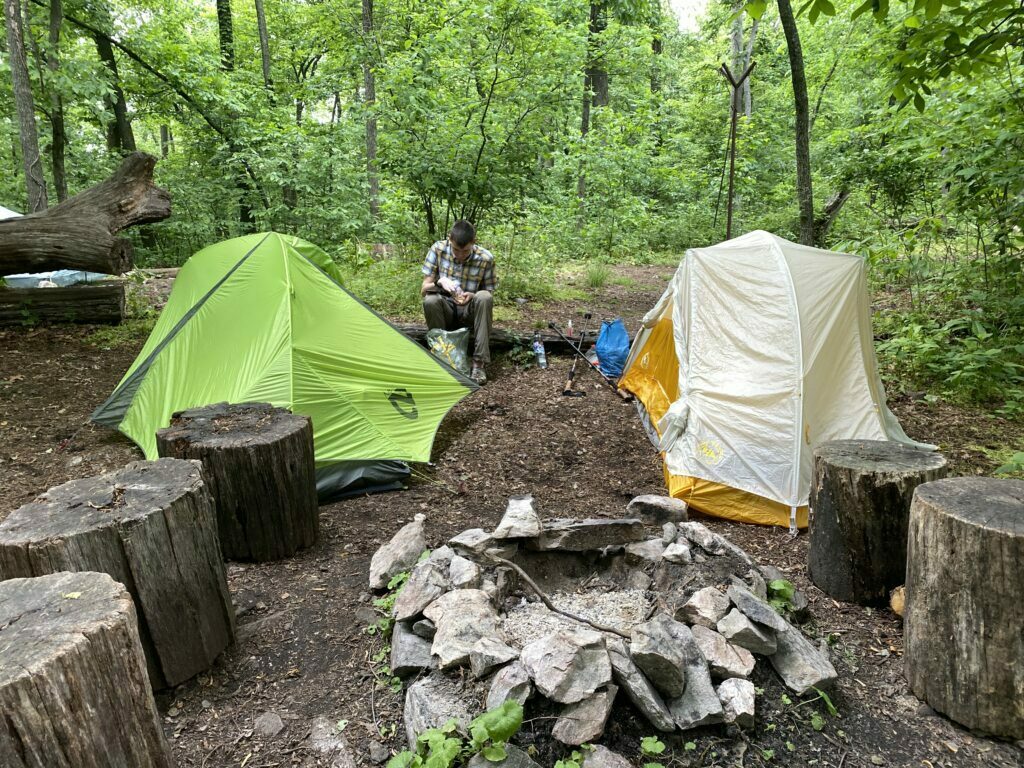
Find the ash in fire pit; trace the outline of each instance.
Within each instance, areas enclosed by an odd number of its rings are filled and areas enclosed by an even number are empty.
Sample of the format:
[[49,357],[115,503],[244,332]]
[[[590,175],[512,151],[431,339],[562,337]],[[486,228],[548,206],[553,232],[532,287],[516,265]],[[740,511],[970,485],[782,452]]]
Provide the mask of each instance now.
[[[454,717],[462,729],[473,715],[513,697],[530,709],[532,696],[543,697],[560,710],[552,731],[552,737],[570,746],[599,740],[617,694],[621,691],[658,731],[674,731],[719,723],[754,724],[755,688],[749,677],[756,664],[768,660],[786,685],[797,694],[831,685],[837,674],[826,656],[767,602],[766,581],[779,577],[774,568],[758,566],[743,550],[699,523],[676,518],[653,537],[647,537],[642,520],[540,520],[529,497],[514,497],[505,517],[493,533],[477,529],[462,532],[415,567],[397,602],[391,666],[398,673],[420,676],[407,688],[405,718],[410,747],[424,728],[441,726]],[[375,556],[375,576],[403,567],[384,563],[382,553],[409,549],[394,539]],[[459,667],[470,667],[472,676],[459,673]]]

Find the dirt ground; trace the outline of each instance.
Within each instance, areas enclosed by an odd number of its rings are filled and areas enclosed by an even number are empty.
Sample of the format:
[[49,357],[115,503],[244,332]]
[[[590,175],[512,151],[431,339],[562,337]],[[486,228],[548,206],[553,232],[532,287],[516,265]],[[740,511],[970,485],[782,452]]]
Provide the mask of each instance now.
[[[334,758],[313,751],[309,737],[315,720],[324,717],[349,746],[357,764],[369,765],[372,742],[393,750],[404,748],[400,694],[391,689],[381,638],[366,632],[376,617],[367,587],[368,563],[373,552],[416,513],[425,512],[431,546],[468,527],[491,527],[499,521],[509,494],[532,492],[543,516],[620,516],[633,495],[663,492],[661,466],[632,409],[585,371],[578,380],[587,397],[562,398],[560,391],[570,360],[554,356],[548,370],[520,369],[507,357],[496,360],[488,385],[456,407],[440,427],[432,465],[417,467],[407,491],[348,500],[321,508],[321,541],[287,561],[264,564],[228,563],[228,579],[238,613],[238,640],[207,673],[156,697],[178,766],[211,767],[329,766]],[[902,673],[902,626],[889,609],[867,609],[833,601],[809,583],[806,571],[807,535],[791,540],[786,531],[702,520],[762,561],[779,567],[810,598],[812,619],[805,629],[828,647],[841,677],[831,697],[839,716],[828,715],[822,701],[789,697],[775,676],[760,664],[757,724],[748,734],[718,725],[668,739],[661,763],[679,766],[1022,766],[1024,754],[1020,746],[972,734],[935,713],[909,694]],[[135,337],[108,348],[90,343],[90,327],[0,330],[0,518],[46,489],[66,480],[111,470],[142,455],[128,439],[87,422],[88,414],[110,394],[144,340]],[[1024,425],[977,411],[900,395],[891,402],[910,436],[938,444],[950,459],[952,474],[989,474],[997,464],[989,453],[1024,444]],[[587,292],[588,300],[522,309],[512,325],[530,329],[539,321],[577,319],[588,308],[598,317],[622,315],[631,331],[660,294],[670,267],[635,267],[615,273],[621,280]],[[639,739],[654,733],[621,697],[602,741],[640,765]],[[551,721],[535,712],[516,738],[522,746],[536,745],[547,764],[557,756],[546,740]],[[281,717],[282,731],[263,736],[256,721],[267,712]],[[820,731],[811,726],[815,713],[825,720]],[[148,291],[159,298],[167,286],[150,286]]]

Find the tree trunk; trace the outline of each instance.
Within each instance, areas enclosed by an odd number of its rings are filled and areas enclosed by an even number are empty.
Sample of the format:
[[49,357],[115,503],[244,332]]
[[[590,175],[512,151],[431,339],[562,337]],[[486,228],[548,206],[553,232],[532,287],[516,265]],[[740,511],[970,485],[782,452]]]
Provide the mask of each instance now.
[[798,30],[790,0],[778,0],[779,13],[787,44],[794,97],[796,160],[796,186],[799,209],[800,230],[799,243],[806,245],[814,245],[814,214],[810,154],[809,123],[809,106],[803,57]]
[[118,324],[123,320],[125,309],[125,284],[121,281],[102,281],[97,283],[53,288],[0,288],[0,327],[57,323]]
[[911,508],[907,557],[904,662],[906,678],[913,692],[938,711],[969,728],[1011,739],[1024,739],[1024,600],[1024,481],[975,477],[956,477],[928,483],[917,488]]
[[25,53],[20,0],[2,0],[4,11],[8,49],[7,57],[11,71],[15,107],[17,114],[27,195],[28,213],[34,213],[46,210],[48,204],[46,182],[39,148],[33,97]]
[[52,489],[12,513],[0,526],[0,579],[28,577],[63,571],[98,571],[125,585],[135,602],[139,618],[139,631],[154,688],[176,685],[209,668],[217,656],[234,640],[234,614],[218,542],[214,506],[199,463],[162,458],[154,462],[139,460],[109,474],[72,481]]
[[149,684],[133,600],[122,584],[101,573],[61,573],[34,578],[16,578],[0,583],[0,720],[0,763],[7,768],[50,766],[54,768],[104,768],[110,766],[132,766],[138,768],[173,768],[174,764]]
[[261,54],[262,71],[265,88],[273,95],[273,86],[271,72],[271,59],[269,45],[269,36],[264,7],[263,0],[254,0],[257,20]]
[[59,49],[61,28],[63,17],[61,0],[51,0],[49,22],[49,45],[46,56],[48,69],[51,75],[51,113],[50,117],[52,133],[51,160],[53,180],[58,202],[62,202],[68,198],[68,189],[65,168],[65,155],[66,141],[62,97],[56,85],[56,76],[59,70]]
[[132,247],[130,241],[115,237],[116,233],[129,226],[167,219],[171,211],[169,193],[152,184],[152,171],[157,159],[143,153],[133,153],[125,158],[118,170],[107,180],[40,214],[0,221],[0,274],[41,271],[64,268],[115,274],[120,274],[131,269]]
[[128,117],[127,106],[124,94],[121,88],[116,60],[110,38],[104,34],[95,34],[94,37],[99,57],[110,73],[111,79],[112,96],[107,97],[107,102],[114,115],[114,120],[107,127],[107,145],[110,150],[124,154],[136,151],[136,143],[132,127]]
[[[742,107],[745,117],[749,120],[752,115],[752,103],[751,82],[749,78],[744,81],[742,88]],[[751,63],[752,59],[753,50],[756,40],[759,23],[759,19],[754,19],[750,31],[745,54],[744,69]]]
[[376,156],[377,152],[377,123],[375,109],[375,74],[370,57],[370,51],[375,50],[374,39],[373,0],[362,0],[362,25],[364,37],[364,45],[367,50],[364,54],[365,58],[363,63],[364,91],[363,99],[366,112],[366,137],[367,177],[369,189],[369,206],[372,220],[376,222],[379,218],[379,179]]
[[816,218],[814,231],[815,239],[815,245],[822,248],[826,247],[828,233],[850,195],[850,191],[844,186],[829,199],[820,216]]
[[299,549],[314,545],[318,536],[318,509],[312,427],[310,419],[264,403],[227,404],[222,403],[174,413],[170,426],[157,432],[158,455],[201,460],[215,503],[220,543],[224,558],[262,562],[289,557]]
[[167,158],[172,141],[171,132],[169,126],[165,124],[161,124],[159,129],[160,133],[160,138],[161,158]]
[[904,582],[906,566],[906,548],[908,517],[914,489],[919,485],[946,476],[946,460],[941,454],[892,442],[868,440],[841,440],[823,443],[815,451],[810,506],[812,510],[808,564],[810,579],[824,592],[835,599],[866,605],[884,605],[892,589]]
[[232,17],[230,0],[216,0],[216,6],[221,69],[225,71],[234,71],[234,47]]

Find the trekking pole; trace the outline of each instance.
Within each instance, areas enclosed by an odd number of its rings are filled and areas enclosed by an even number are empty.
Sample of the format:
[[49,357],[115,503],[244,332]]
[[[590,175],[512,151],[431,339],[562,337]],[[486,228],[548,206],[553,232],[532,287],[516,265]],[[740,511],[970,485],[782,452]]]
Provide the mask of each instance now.
[[[563,390],[562,395],[568,397],[578,397],[585,396],[586,392],[582,390],[578,391],[573,391],[573,384],[579,357],[574,354],[573,363]],[[579,339],[574,351],[580,354],[592,314],[588,312],[584,314],[584,326]]]
[[[610,378],[598,367],[593,365],[583,352],[581,348],[577,349],[572,342],[559,328],[555,322],[549,322],[548,327],[556,333],[564,341],[568,344],[574,353],[587,362],[589,368],[593,369],[616,394],[624,400],[629,400],[632,396],[631,394],[619,389],[615,381]],[[582,340],[579,346],[582,347]]]

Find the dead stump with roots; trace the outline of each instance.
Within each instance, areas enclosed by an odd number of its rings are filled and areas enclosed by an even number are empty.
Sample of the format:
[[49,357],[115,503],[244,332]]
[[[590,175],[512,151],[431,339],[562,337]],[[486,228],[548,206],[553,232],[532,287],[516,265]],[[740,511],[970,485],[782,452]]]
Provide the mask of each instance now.
[[99,571],[125,585],[136,603],[140,636],[154,689],[173,686],[210,667],[216,657],[234,640],[234,613],[218,543],[212,498],[204,483],[200,463],[161,458],[154,462],[138,461],[112,473],[68,482],[52,489],[12,513],[0,526],[0,579],[32,577],[62,571]]
[[934,709],[969,728],[1013,739],[1024,739],[1024,481],[978,477],[957,477],[920,485],[913,499],[909,529],[905,619],[905,673],[912,691]]
[[108,768],[115,765],[136,768],[172,768],[174,764],[164,736],[147,674],[132,600],[122,585],[101,573],[59,573],[30,579],[11,579],[0,583],[0,764],[6,768]]
[[946,459],[939,453],[894,442],[866,440],[840,440],[823,443],[815,450],[810,505],[812,510],[808,562],[810,579],[825,593],[836,599],[864,605],[884,605],[893,588],[905,582],[907,530],[911,500],[916,486],[945,476]]
[[318,509],[311,419],[265,403],[219,404],[174,413],[170,426],[157,432],[157,447],[160,455],[201,460],[214,498],[221,548],[225,558],[261,562],[289,557],[299,549],[313,545],[318,539]]

